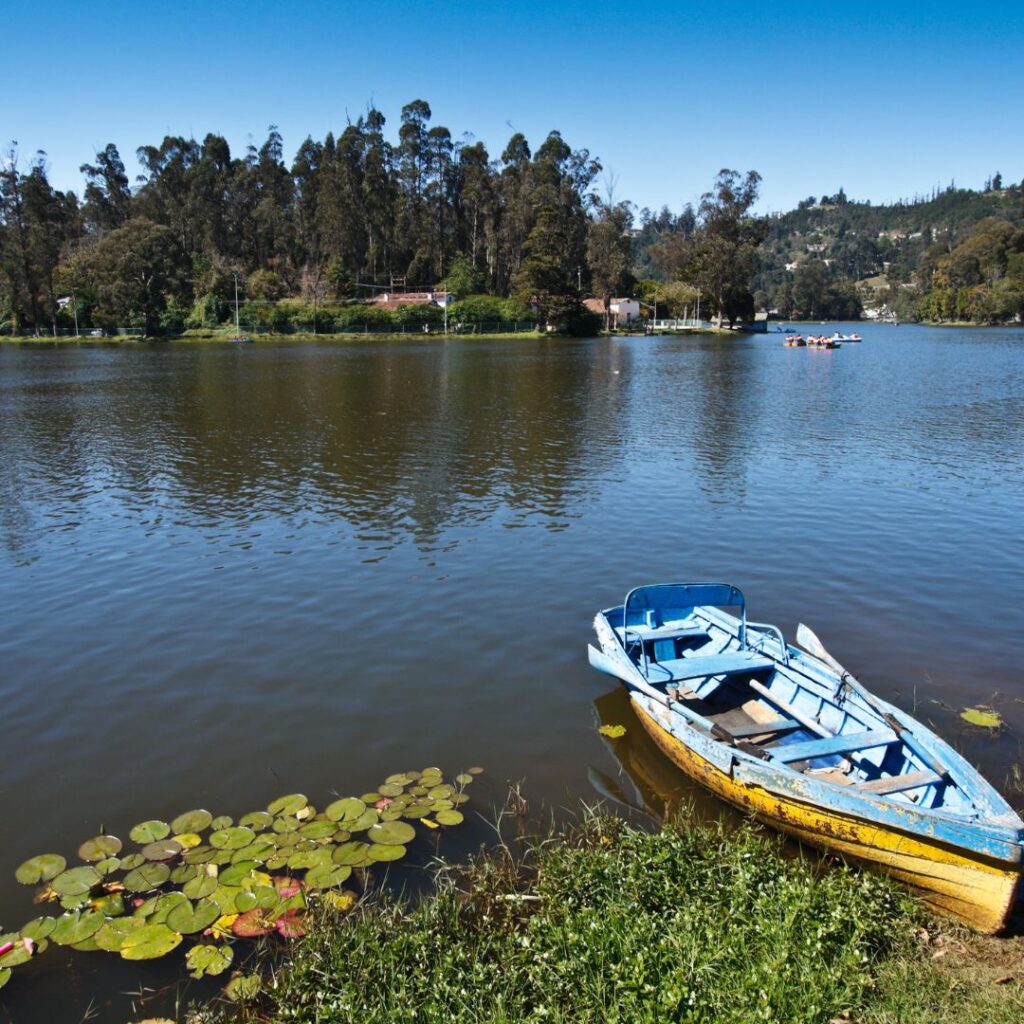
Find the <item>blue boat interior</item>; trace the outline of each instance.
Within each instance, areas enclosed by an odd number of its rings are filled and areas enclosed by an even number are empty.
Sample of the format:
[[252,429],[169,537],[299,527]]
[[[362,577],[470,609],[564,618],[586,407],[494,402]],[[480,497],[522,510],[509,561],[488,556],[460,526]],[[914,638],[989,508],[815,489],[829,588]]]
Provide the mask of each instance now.
[[627,657],[648,685],[666,696],[673,711],[713,738],[765,761],[865,793],[969,818],[991,811],[967,795],[933,752],[816,658],[788,645],[775,625],[748,622],[742,592],[725,584],[670,584],[635,588],[622,604],[603,613]]

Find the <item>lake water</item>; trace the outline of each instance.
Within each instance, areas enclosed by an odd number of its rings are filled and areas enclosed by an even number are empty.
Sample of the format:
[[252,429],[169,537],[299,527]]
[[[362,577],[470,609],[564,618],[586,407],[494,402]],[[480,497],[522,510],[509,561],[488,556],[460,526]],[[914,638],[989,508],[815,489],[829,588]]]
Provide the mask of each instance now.
[[[686,338],[90,347],[0,347],[0,814],[0,923],[14,929],[37,913],[12,871],[26,857],[49,850],[70,854],[102,825],[123,837],[135,822],[200,806],[235,816],[297,789],[321,805],[330,792],[361,793],[402,768],[485,766],[474,807],[484,812],[516,780],[534,805],[570,806],[619,766],[595,728],[601,716],[629,724],[628,707],[585,661],[593,614],[646,581],[725,579],[746,591],[752,617],[792,632],[802,620],[874,691],[915,712],[964,753],[1020,808],[1024,792],[1014,784],[1024,732],[1024,331],[864,326],[864,343],[826,352],[783,348],[780,337]],[[0,1020],[79,1019],[92,1001],[99,1020],[124,1021],[131,1008],[126,992],[167,982],[176,969],[53,948],[14,977],[0,997]],[[1007,722],[998,738],[964,724],[960,708],[992,703]],[[649,770],[671,788],[684,785],[656,763]]]

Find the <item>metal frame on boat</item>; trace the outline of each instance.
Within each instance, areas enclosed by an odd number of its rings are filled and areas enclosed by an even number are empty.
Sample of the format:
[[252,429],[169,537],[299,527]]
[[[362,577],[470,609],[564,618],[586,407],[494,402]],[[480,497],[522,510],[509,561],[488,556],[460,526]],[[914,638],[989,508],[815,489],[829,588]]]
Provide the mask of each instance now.
[[935,908],[954,914],[983,931],[998,931],[1012,905],[1021,875],[1024,822],[981,775],[941,739],[915,719],[871,694],[821,649],[815,655],[788,644],[777,626],[747,621],[745,598],[736,587],[718,582],[642,586],[629,591],[622,605],[599,612],[594,623],[600,647],[587,647],[592,666],[625,682],[640,720],[664,753],[684,771],[731,803],[810,844],[882,869],[915,887]]

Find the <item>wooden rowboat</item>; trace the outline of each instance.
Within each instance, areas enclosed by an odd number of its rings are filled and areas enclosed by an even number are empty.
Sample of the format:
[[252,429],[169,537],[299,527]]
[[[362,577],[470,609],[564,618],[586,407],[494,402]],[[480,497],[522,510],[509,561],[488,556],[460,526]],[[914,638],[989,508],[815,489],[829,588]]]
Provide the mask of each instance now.
[[807,627],[800,627],[797,638],[809,651],[787,644],[777,627],[747,621],[743,593],[729,584],[664,584],[632,589],[622,605],[600,612],[593,621],[600,647],[588,646],[590,664],[625,683],[639,719],[660,749],[682,770],[725,800],[807,843],[885,872],[915,888],[935,909],[954,915],[986,933],[1000,930],[1013,904],[1024,860],[1024,822],[986,780],[945,742],[908,714],[872,695],[830,657]]

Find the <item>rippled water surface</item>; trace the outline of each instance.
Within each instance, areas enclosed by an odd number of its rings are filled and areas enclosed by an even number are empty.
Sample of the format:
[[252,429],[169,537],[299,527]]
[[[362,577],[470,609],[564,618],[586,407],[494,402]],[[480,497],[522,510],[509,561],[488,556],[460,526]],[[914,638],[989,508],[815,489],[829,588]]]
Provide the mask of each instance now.
[[[612,686],[586,665],[591,616],[640,582],[724,578],[745,590],[753,617],[792,629],[802,619],[875,691],[916,712],[960,748],[1020,807],[1024,793],[1013,784],[1024,726],[1024,513],[1024,331],[867,326],[863,344],[823,352],[783,348],[779,335],[731,340],[644,338],[463,343],[0,348],[0,720],[2,843],[0,851],[0,923],[16,927],[33,915],[29,891],[13,883],[13,869],[24,857],[50,849],[70,853],[102,824],[123,836],[134,822],[201,806],[236,815],[296,789],[321,802],[330,791],[360,792],[405,767],[485,765],[495,800],[505,780],[522,780],[531,799],[559,805],[593,792],[594,773],[617,770],[594,725]],[[93,998],[101,1019],[124,1020],[126,1003],[110,996],[160,979],[110,956],[51,951],[17,976],[0,998],[11,1020],[78,1018]],[[996,705],[1008,726],[997,739],[963,725],[956,712],[979,701]]]

